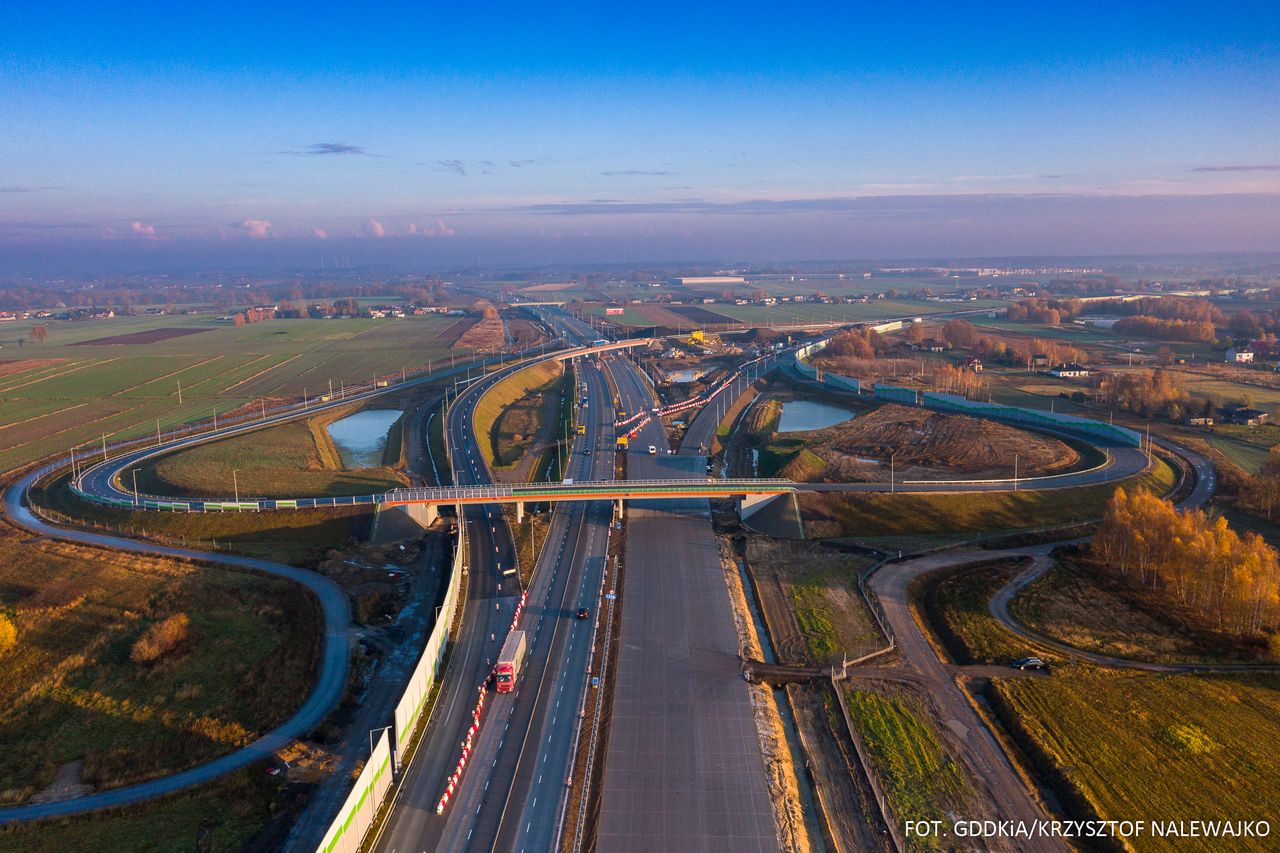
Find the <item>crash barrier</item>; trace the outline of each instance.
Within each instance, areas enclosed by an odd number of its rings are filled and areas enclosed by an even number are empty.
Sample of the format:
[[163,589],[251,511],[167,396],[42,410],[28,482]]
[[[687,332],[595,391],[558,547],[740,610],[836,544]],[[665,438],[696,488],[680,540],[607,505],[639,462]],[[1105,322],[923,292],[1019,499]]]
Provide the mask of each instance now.
[[337,817],[331,825],[318,848],[319,853],[358,853],[365,835],[372,823],[392,781],[391,754],[388,732],[384,730],[378,739],[369,759],[356,781]]
[[439,676],[446,649],[449,631],[458,605],[463,565],[464,541],[462,534],[464,519],[459,515],[459,536],[455,544],[450,578],[444,599],[422,655],[394,711],[394,725],[384,731],[351,793],[331,825],[316,853],[336,851],[357,851],[390,788],[393,772],[402,772],[406,753],[426,702]]
[[448,633],[453,621],[460,593],[463,548],[460,536],[456,543],[450,578],[444,599],[423,653],[394,712],[395,752],[397,768],[401,766],[404,754],[426,701],[439,675],[447,647]]
[[860,393],[862,389],[860,381],[856,378],[819,370],[806,362],[808,358],[826,348],[830,339],[824,339],[800,348],[796,352],[794,358],[794,366],[797,372],[809,379],[840,390]]
[[[872,386],[874,397],[879,400],[920,406],[938,411],[963,414],[1013,424],[1067,432],[1099,443],[1137,447],[1142,447],[1142,437],[1135,430],[1078,416],[971,400],[955,394],[876,383]],[[824,339],[797,349],[795,356],[795,369],[803,376],[843,390],[861,392],[861,385],[858,379],[818,370],[804,360],[826,348],[830,339]]]
[[1142,447],[1142,435],[1132,429],[1077,416],[971,400],[959,395],[876,384],[874,393],[877,399],[908,403],[943,412],[961,414],[1004,422],[1020,426],[1053,430],[1070,433],[1098,443],[1135,447]]

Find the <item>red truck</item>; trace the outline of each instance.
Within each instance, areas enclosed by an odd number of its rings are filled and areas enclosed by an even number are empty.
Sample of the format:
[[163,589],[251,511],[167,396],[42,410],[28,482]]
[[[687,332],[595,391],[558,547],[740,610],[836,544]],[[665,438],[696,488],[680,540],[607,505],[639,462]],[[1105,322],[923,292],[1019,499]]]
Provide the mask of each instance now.
[[496,691],[500,693],[507,693],[513,691],[521,670],[526,650],[525,631],[512,631],[506,639],[501,650],[495,670]]

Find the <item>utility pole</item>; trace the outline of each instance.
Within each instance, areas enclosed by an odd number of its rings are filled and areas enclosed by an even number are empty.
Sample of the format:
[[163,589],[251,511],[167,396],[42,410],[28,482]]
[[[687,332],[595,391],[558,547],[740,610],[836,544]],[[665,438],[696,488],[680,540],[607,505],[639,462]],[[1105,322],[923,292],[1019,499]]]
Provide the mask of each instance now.
[[135,467],[132,471],[133,493],[133,504],[136,510],[138,506],[138,492],[136,478],[137,480],[137,470]]
[[102,435],[103,461],[107,461],[108,456],[106,438],[104,432]]
[[182,405],[183,401],[181,385],[180,378],[177,382],[177,389],[179,404]]
[[70,450],[72,473],[73,471],[73,482],[78,480],[78,473],[76,465],[75,452],[74,445]]
[[332,381],[331,377],[328,381],[329,392],[329,396],[332,397]]
[[1014,455],[1014,480],[1013,487],[1014,491],[1018,491],[1018,481],[1019,477],[1018,470],[1018,455],[1016,452]]
[[237,503],[239,502],[238,489],[238,469],[233,469],[232,476],[233,474],[233,484],[234,498]]
[[218,408],[214,407],[213,412],[213,430],[216,432],[218,428],[217,423],[217,409]]
[[896,454],[891,453],[891,493],[895,493],[895,460]]
[[162,443],[161,438],[161,434],[160,421],[157,417],[156,424],[157,448]]
[[262,416],[262,421],[266,419],[265,401],[265,397],[260,397]]

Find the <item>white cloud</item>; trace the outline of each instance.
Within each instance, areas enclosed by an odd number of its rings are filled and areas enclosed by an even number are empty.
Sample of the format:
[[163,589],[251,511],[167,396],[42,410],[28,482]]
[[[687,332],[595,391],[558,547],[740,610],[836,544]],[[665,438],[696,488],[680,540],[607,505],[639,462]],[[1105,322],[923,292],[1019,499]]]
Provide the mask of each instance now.
[[153,240],[158,238],[157,230],[154,225],[145,224],[139,221],[133,221],[130,226],[130,230],[133,235],[146,239]]
[[238,228],[247,232],[247,236],[252,239],[266,239],[270,237],[273,223],[267,220],[255,219],[247,219],[240,222],[232,224],[232,227]]
[[324,229],[316,227],[311,230],[313,237],[322,240],[328,239],[328,232]]
[[378,239],[386,236],[386,230],[382,223],[378,220],[370,219],[362,224],[362,229],[365,235],[371,237]]

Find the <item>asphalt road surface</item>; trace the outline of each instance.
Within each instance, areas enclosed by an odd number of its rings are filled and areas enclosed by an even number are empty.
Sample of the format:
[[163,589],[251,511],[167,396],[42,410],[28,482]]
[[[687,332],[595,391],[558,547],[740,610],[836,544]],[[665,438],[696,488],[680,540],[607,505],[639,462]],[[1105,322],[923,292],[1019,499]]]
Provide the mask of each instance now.
[[[596,842],[601,851],[777,850],[763,760],[746,683],[741,674],[736,632],[706,500],[632,502],[627,509],[626,587],[623,599],[619,656]],[[648,426],[627,458],[629,478],[704,477],[705,457],[667,455],[667,441],[659,425]],[[614,379],[628,412],[651,406],[651,396],[638,372],[612,358]],[[660,452],[651,456],[646,451],[650,443]]]
[[[467,592],[459,636],[455,638],[441,689],[414,759],[401,783],[377,848],[381,850],[414,851],[436,849],[455,810],[438,817],[435,810],[447,778],[458,758],[478,690],[485,681],[514,612],[518,582],[500,573],[516,565],[514,542],[499,505],[479,505],[464,508],[468,554]],[[471,485],[489,481],[474,434],[471,415],[477,397],[500,377],[498,373],[467,388],[450,409],[445,431],[456,484]]]

